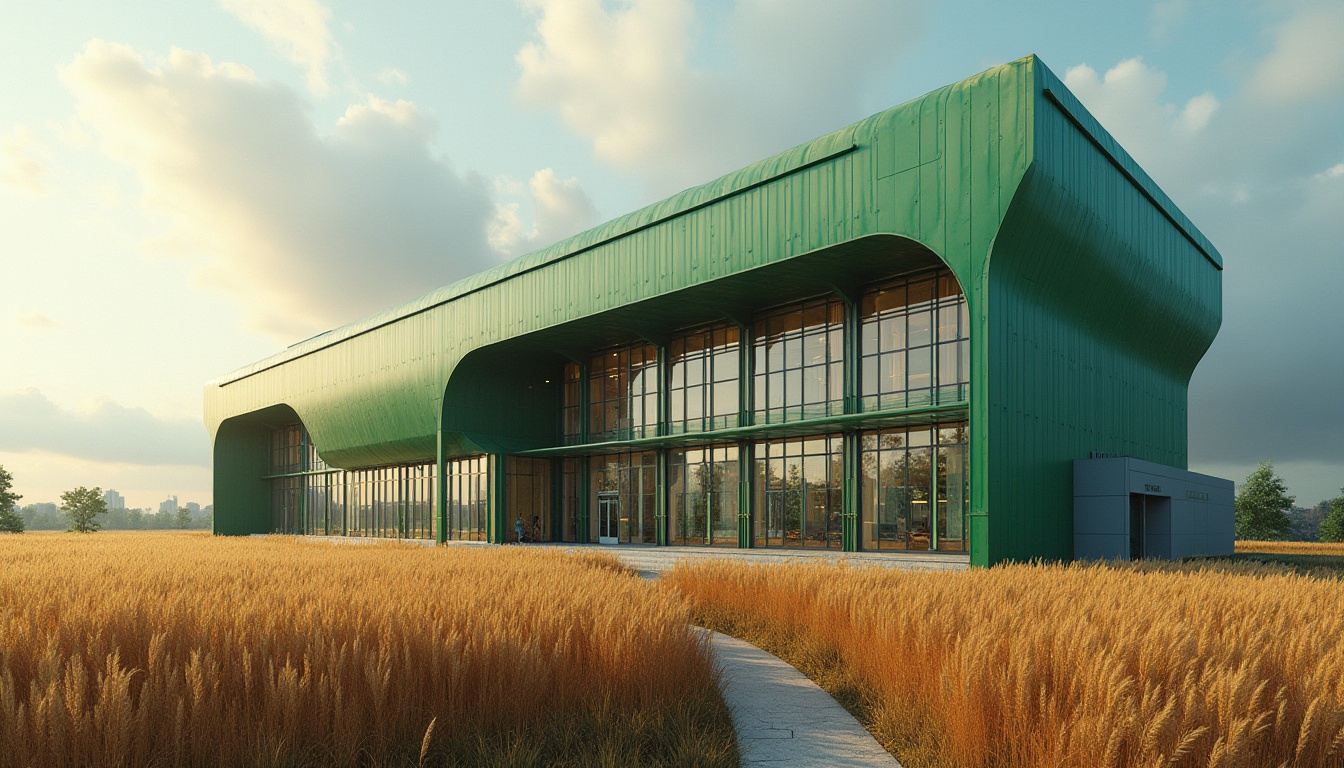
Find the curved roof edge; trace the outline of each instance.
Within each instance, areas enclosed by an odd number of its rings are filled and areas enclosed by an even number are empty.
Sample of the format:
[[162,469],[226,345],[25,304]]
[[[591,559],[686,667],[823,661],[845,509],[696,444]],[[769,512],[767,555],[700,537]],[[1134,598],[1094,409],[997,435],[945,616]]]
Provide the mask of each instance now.
[[1086,108],[1081,102],[1039,57],[1033,56],[1038,63],[1039,83],[1045,100],[1059,110],[1140,192],[1175,227],[1219,270],[1224,269],[1221,255],[1205,235],[1200,231],[1150,176]]

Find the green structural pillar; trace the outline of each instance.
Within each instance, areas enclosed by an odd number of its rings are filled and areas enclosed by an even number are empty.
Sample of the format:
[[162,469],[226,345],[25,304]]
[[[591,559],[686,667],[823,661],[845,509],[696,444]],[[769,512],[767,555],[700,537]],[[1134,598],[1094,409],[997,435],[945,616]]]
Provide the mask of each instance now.
[[743,548],[752,548],[753,544],[752,517],[751,518],[752,495],[753,442],[748,441],[742,441],[739,445],[738,522],[738,547]]
[[660,546],[668,545],[668,503],[669,451],[665,447],[656,452],[656,481],[655,514],[656,543]]
[[[860,441],[858,431],[849,431],[842,434],[842,459],[843,473],[841,523],[842,550],[850,553],[860,549],[860,523],[859,519],[860,501]],[[863,407],[861,395],[861,308],[855,290],[843,293],[844,303],[843,344],[844,351],[843,370],[844,411],[847,415],[860,413]]]
[[507,520],[507,513],[505,456],[501,454],[487,454],[489,492],[488,507],[489,513],[487,539],[492,543],[501,544],[507,542],[513,530],[511,521]]
[[447,520],[448,500],[447,464],[444,449],[443,432],[439,429],[437,439],[435,478],[435,518],[436,540],[438,544],[446,544],[448,529]]
[[848,552],[858,551],[860,547],[859,529],[860,455],[860,441],[858,432],[851,431],[842,434],[843,466],[842,506],[841,518],[842,550]]

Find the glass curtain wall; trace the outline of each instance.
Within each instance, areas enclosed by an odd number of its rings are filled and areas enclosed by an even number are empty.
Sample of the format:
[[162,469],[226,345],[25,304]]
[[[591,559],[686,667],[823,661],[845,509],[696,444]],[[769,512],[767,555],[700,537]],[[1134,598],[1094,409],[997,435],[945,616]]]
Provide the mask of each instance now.
[[602,352],[592,357],[589,366],[588,396],[589,414],[589,438],[594,441],[621,440],[655,436],[657,432],[659,386],[658,381],[657,348],[647,344],[639,344]]
[[757,314],[754,318],[754,410],[756,424],[774,423],[843,413],[843,325],[844,305],[840,299],[824,297]]
[[944,425],[891,429],[864,433],[862,437],[861,544],[864,549],[878,549],[966,551],[969,500],[966,421]]
[[705,431],[737,426],[740,395],[739,383],[740,379],[739,330],[735,326],[724,324],[695,330],[673,339],[668,345],[669,365],[669,427],[672,434]]
[[843,477],[842,440],[838,435],[756,443],[753,494],[754,540],[757,547],[841,548],[841,522]]
[[447,496],[447,538],[451,540],[486,541],[489,491],[488,459],[483,455],[446,462]]
[[551,464],[550,460],[507,456],[505,462],[506,540],[517,541],[516,523],[522,520],[525,540],[535,542],[552,540],[551,529],[552,488],[551,479]]
[[565,445],[579,444],[582,440],[581,410],[583,406],[581,399],[582,370],[578,363],[567,363],[562,375],[561,427]]
[[700,448],[672,450],[669,457],[669,484],[670,496],[668,544],[738,546],[739,478],[738,447],[733,445]]
[[861,392],[864,411],[871,411],[962,402],[967,399],[969,380],[969,318],[965,297],[950,270],[940,269],[886,283],[864,294],[861,303]]
[[650,450],[645,452],[611,454],[589,457],[589,494],[590,542],[656,544],[656,454]]

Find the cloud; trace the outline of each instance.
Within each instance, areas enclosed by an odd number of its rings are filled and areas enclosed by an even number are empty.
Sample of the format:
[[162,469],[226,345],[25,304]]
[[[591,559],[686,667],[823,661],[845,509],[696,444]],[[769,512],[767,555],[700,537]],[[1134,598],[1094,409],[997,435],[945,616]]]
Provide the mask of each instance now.
[[43,195],[47,190],[46,180],[47,170],[44,160],[47,155],[46,149],[31,130],[23,125],[18,125],[7,135],[0,135],[0,183],[32,195]]
[[460,173],[430,149],[436,122],[409,101],[368,100],[350,107],[328,135],[318,132],[307,105],[290,87],[259,81],[253,72],[237,64],[215,63],[202,54],[174,49],[166,60],[147,60],[129,47],[94,40],[61,72],[83,124],[95,135],[103,152],[134,169],[144,190],[146,207],[165,216],[171,228],[159,242],[175,244],[181,255],[197,260],[199,281],[236,297],[254,327],[286,339],[300,338],[380,310],[486,268],[499,261],[486,242],[486,225],[495,213],[486,181],[473,173]]
[[[868,74],[887,71],[920,28],[921,11],[912,1],[850,0],[841,7],[802,0],[738,0],[712,36],[704,35],[690,0],[636,0],[610,12],[597,0],[527,0],[536,18],[536,39],[523,47],[515,58],[521,70],[516,92],[524,105],[556,112],[570,129],[592,144],[595,156],[619,170],[639,174],[653,193],[663,194],[703,181],[833,129],[838,120],[862,118],[861,98]],[[720,72],[697,63],[698,44],[703,43],[728,62]]]
[[328,60],[333,57],[334,47],[328,21],[331,11],[316,0],[221,0],[221,6],[252,28],[262,33],[277,50],[296,64],[306,69],[308,86],[314,94],[325,95],[329,89],[326,71]]
[[[551,168],[545,168],[535,173],[527,188],[533,213],[533,225],[529,231],[521,219],[519,203],[508,203],[500,206],[489,228],[489,241],[492,248],[505,255],[514,256],[544,247],[598,224],[599,215],[593,203],[576,178],[558,179]],[[495,186],[506,194],[516,194],[522,191],[520,185],[510,180],[502,180]]]
[[[1086,106],[1171,196],[1223,253],[1224,321],[1217,340],[1194,374],[1190,390],[1190,455],[1192,466],[1215,467],[1238,480],[1259,462],[1271,457],[1300,494],[1311,497],[1327,493],[1319,466],[1337,467],[1335,486],[1344,481],[1344,397],[1344,345],[1337,339],[1344,326],[1338,307],[1344,292],[1344,169],[1333,171],[1344,152],[1344,112],[1314,99],[1286,100],[1266,109],[1261,74],[1283,65],[1283,50],[1276,48],[1220,100],[1207,93],[1178,106],[1165,97],[1166,76],[1135,59],[1120,62],[1102,76],[1084,65],[1067,70],[1066,81]],[[1301,29],[1307,19],[1322,23],[1318,8],[1306,6],[1279,29]],[[1309,71],[1303,75],[1315,88],[1330,90]]]
[[388,85],[405,85],[409,83],[409,76],[403,71],[399,69],[390,67],[384,67],[377,76],[380,81]]
[[61,327],[58,323],[47,315],[37,312],[33,312],[17,317],[16,320],[17,324],[29,330],[53,330]]
[[1293,13],[1272,31],[1273,47],[1270,53],[1260,61],[1248,85],[1249,93],[1260,101],[1271,104],[1289,104],[1311,99],[1327,99],[1344,93],[1344,14],[1344,4],[1336,0],[1322,0],[1314,3],[1299,4]]
[[68,410],[57,405],[35,388],[19,392],[0,395],[0,452],[20,453],[38,451],[105,463],[137,465],[179,465],[209,466],[209,439],[203,424],[196,420],[171,421],[159,419],[141,408],[128,408],[105,400],[86,411]]

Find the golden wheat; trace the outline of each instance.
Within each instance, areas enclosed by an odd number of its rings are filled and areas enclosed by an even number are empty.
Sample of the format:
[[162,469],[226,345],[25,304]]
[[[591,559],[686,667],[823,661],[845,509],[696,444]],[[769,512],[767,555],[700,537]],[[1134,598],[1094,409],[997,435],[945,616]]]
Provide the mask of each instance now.
[[1237,553],[1309,555],[1344,556],[1344,542],[1301,542],[1279,541],[1237,541],[1234,546]]
[[733,737],[706,645],[688,630],[686,608],[608,559],[516,548],[415,548],[400,546],[341,546],[290,539],[223,539],[191,534],[102,533],[91,536],[52,534],[0,538],[0,766],[559,764],[563,765],[736,764]]
[[1289,574],[1256,563],[1114,566],[1019,565],[951,574],[807,565],[756,567],[718,562],[679,568],[664,577],[664,585],[693,600],[698,621],[781,652],[858,710],[876,736],[907,765],[1027,768],[1066,766],[1194,767],[1339,766],[1344,755],[1344,598],[1337,581]]

